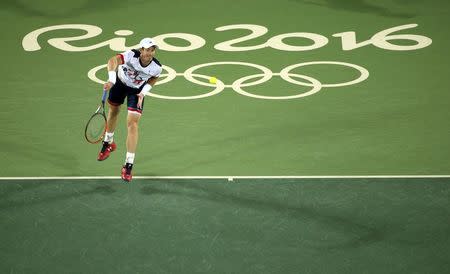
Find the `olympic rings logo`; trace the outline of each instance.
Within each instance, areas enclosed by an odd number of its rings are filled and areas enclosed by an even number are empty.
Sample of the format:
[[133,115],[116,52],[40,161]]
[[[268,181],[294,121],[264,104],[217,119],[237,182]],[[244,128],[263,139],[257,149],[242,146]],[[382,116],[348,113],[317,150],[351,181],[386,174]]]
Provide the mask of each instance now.
[[[214,62],[196,65],[188,69],[182,73],[178,73],[171,67],[164,65],[162,69],[166,72],[160,75],[165,78],[157,82],[156,85],[163,85],[173,80],[178,76],[182,76],[187,80],[198,85],[214,88],[213,90],[200,95],[186,96],[171,96],[163,95],[152,92],[150,96],[162,99],[177,100],[184,100],[199,99],[215,95],[221,92],[226,88],[231,88],[236,92],[242,95],[259,99],[274,100],[279,100],[294,99],[309,96],[318,92],[324,87],[329,88],[347,86],[357,84],[366,80],[369,76],[368,70],[361,66],[349,63],[333,61],[317,61],[293,64],[282,69],[278,74],[263,66],[251,63],[226,61],[227,62]],[[294,69],[314,65],[334,65],[348,67],[357,70],[360,74],[358,78],[340,83],[324,83],[312,77],[290,72]],[[231,84],[226,84],[218,78],[215,84],[200,81],[197,78],[208,80],[211,76],[195,73],[198,69],[211,66],[218,66],[220,65],[236,65],[252,67],[260,70],[263,73],[259,73],[242,77],[236,80]],[[244,88],[262,84],[268,81],[274,76],[278,76],[289,83],[300,86],[311,87],[309,91],[287,96],[267,96],[250,93],[249,91],[244,90]],[[100,69],[107,67],[105,64],[92,68],[88,73],[88,77],[95,82],[102,84],[105,82],[95,76]]]

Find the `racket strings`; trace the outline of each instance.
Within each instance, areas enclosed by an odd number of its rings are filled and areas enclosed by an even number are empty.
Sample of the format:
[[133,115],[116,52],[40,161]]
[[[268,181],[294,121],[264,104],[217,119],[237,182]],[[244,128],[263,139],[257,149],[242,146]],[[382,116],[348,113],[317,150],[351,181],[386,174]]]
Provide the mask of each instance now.
[[95,113],[91,118],[86,126],[85,135],[87,141],[92,143],[96,143],[102,140],[104,136],[106,128],[106,118],[100,113]]

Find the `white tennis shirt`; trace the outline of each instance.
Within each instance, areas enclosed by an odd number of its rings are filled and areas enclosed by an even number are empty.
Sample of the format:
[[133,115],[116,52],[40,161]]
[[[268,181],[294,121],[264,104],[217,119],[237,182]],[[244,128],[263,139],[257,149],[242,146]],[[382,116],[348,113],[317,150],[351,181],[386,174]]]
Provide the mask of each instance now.
[[128,86],[135,88],[139,88],[146,83],[149,78],[154,77],[159,77],[162,71],[162,66],[156,58],[153,58],[151,62],[146,66],[142,66],[139,59],[140,54],[139,50],[132,49],[124,52],[118,55],[122,58],[124,64],[118,66],[118,76],[121,81]]

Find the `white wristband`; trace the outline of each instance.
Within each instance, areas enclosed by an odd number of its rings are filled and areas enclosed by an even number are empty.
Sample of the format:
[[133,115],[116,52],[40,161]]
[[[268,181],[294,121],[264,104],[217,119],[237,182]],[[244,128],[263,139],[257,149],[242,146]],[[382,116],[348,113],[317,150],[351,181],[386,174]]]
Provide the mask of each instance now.
[[140,93],[141,94],[145,96],[150,94],[150,89],[151,91],[152,87],[151,85],[147,83],[148,84],[145,84]]
[[117,83],[116,82],[116,72],[114,71],[108,71],[108,77],[109,75],[108,81],[112,83],[113,84]]

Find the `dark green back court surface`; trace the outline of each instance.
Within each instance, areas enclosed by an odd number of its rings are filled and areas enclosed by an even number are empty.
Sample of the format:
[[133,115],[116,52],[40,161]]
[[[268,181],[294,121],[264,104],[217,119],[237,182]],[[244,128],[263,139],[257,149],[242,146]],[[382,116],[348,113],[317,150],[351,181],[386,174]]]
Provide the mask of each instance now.
[[115,180],[59,181],[20,181],[0,184],[1,248],[1,273],[8,273],[393,273],[444,273],[449,267],[449,179],[407,179],[399,180],[385,179],[305,180],[236,180],[229,183],[222,180],[137,180],[127,187]]
[[[450,4],[443,0],[322,0],[168,1],[6,0],[0,3],[2,66],[2,86],[0,94],[0,239],[0,273],[442,273],[449,269],[449,242],[450,108],[449,47]],[[118,148],[106,162],[96,162],[99,146],[88,144],[83,137],[84,125],[101,97],[101,81],[106,79],[105,64],[108,58],[136,44],[145,36],[154,37],[161,45],[156,57],[165,65],[160,84],[154,88],[154,96],[146,98],[134,171],[137,178],[129,186],[117,179],[125,157],[126,111],[122,112],[115,136]],[[228,182],[227,177],[260,176]],[[207,84],[210,76],[219,78],[218,85]],[[292,177],[285,176],[318,176],[322,178]],[[261,179],[265,176],[280,176],[275,179]],[[323,176],[363,176],[359,177],[327,177]]]

